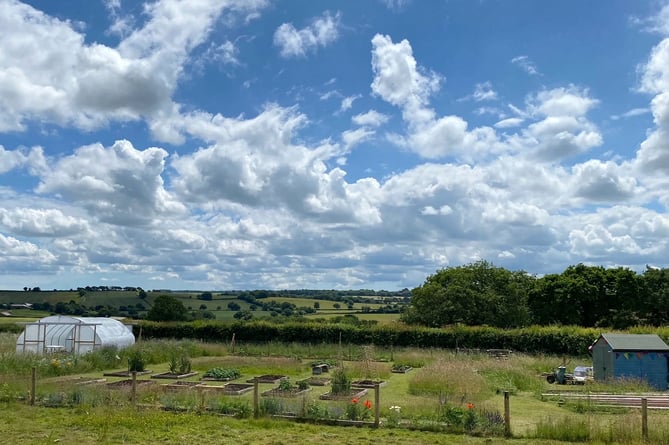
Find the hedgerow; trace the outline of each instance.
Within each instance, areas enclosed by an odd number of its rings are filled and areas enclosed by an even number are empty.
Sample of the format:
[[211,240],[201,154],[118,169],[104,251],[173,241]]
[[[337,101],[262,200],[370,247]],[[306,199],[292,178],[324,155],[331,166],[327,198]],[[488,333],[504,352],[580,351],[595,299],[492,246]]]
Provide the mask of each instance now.
[[504,329],[489,327],[456,326],[441,328],[429,328],[403,325],[357,326],[317,322],[303,323],[305,322],[275,324],[267,321],[254,321],[227,323],[204,321],[176,323],[165,323],[144,321],[134,327],[135,334],[147,338],[187,338],[205,341],[230,342],[234,334],[236,341],[259,343],[274,341],[312,343],[371,344],[384,347],[458,348],[485,349],[500,348],[530,353],[539,353],[581,355],[588,353],[588,348],[597,338],[601,331],[596,329],[570,326],[536,326],[514,329]]

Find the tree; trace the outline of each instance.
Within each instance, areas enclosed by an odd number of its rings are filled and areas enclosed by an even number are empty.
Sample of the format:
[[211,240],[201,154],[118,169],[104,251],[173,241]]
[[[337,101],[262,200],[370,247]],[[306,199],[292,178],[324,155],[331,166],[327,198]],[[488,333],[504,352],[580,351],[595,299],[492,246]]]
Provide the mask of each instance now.
[[334,303],[333,306],[336,309],[340,309],[341,307],[342,306],[338,303]]
[[238,303],[234,302],[229,302],[227,305],[228,309],[232,311],[238,311],[242,308],[241,307]]
[[462,323],[468,325],[489,325],[499,327],[517,327],[529,324],[530,320],[527,299],[528,293],[532,286],[534,278],[522,271],[512,272],[503,268],[498,268],[485,261],[479,261],[468,265],[443,269],[428,277],[423,285],[413,289],[410,306],[402,319],[408,323],[419,324],[436,327],[456,323]]
[[155,300],[152,307],[147,314],[147,319],[154,321],[184,321],[188,319],[188,314],[186,309],[182,302],[171,296],[165,295],[160,295]]

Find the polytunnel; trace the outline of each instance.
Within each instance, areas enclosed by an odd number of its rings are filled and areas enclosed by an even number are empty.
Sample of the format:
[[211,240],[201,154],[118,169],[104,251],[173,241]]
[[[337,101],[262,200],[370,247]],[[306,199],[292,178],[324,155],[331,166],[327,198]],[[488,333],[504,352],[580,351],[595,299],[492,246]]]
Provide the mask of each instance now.
[[83,354],[104,347],[116,347],[120,349],[134,344],[135,339],[130,327],[113,318],[95,317],[75,317],[58,315],[46,317],[36,322],[26,324],[24,330],[17,339],[16,352],[30,352],[40,354],[52,352],[64,352],[78,354]]

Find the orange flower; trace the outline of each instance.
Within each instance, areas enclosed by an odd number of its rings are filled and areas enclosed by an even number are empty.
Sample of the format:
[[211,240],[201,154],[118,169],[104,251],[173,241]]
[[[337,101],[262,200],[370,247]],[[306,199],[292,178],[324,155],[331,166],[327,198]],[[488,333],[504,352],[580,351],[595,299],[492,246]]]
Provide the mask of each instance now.
[[467,405],[467,409],[469,409],[470,410],[474,408],[474,404],[472,403],[468,403]]
[[354,398],[350,401],[354,404],[357,404],[358,403],[358,399],[356,398]]
[[366,408],[371,410],[372,406],[372,403],[368,400],[366,400],[364,405],[365,405]]

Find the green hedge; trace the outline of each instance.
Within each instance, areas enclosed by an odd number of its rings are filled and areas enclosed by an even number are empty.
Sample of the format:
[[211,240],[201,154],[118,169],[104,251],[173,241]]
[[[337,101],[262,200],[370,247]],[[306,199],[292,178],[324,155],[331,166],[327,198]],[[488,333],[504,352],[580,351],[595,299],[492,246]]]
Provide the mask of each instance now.
[[[535,326],[517,329],[501,329],[489,327],[477,327],[459,326],[444,328],[430,328],[401,325],[384,325],[369,327],[322,323],[289,323],[275,324],[265,321],[257,321],[228,323],[199,321],[187,323],[142,322],[134,327],[135,335],[145,338],[185,338],[219,342],[230,342],[234,333],[236,341],[258,343],[273,341],[311,343],[336,343],[340,341],[345,344],[372,344],[384,347],[396,346],[401,347],[444,348],[450,349],[461,348],[471,348],[486,349],[494,348],[509,349],[521,352],[578,355],[588,354],[588,348],[597,338],[601,332],[609,332],[595,329],[569,326],[565,327],[550,326],[546,327]],[[640,327],[638,331],[648,331]]]

